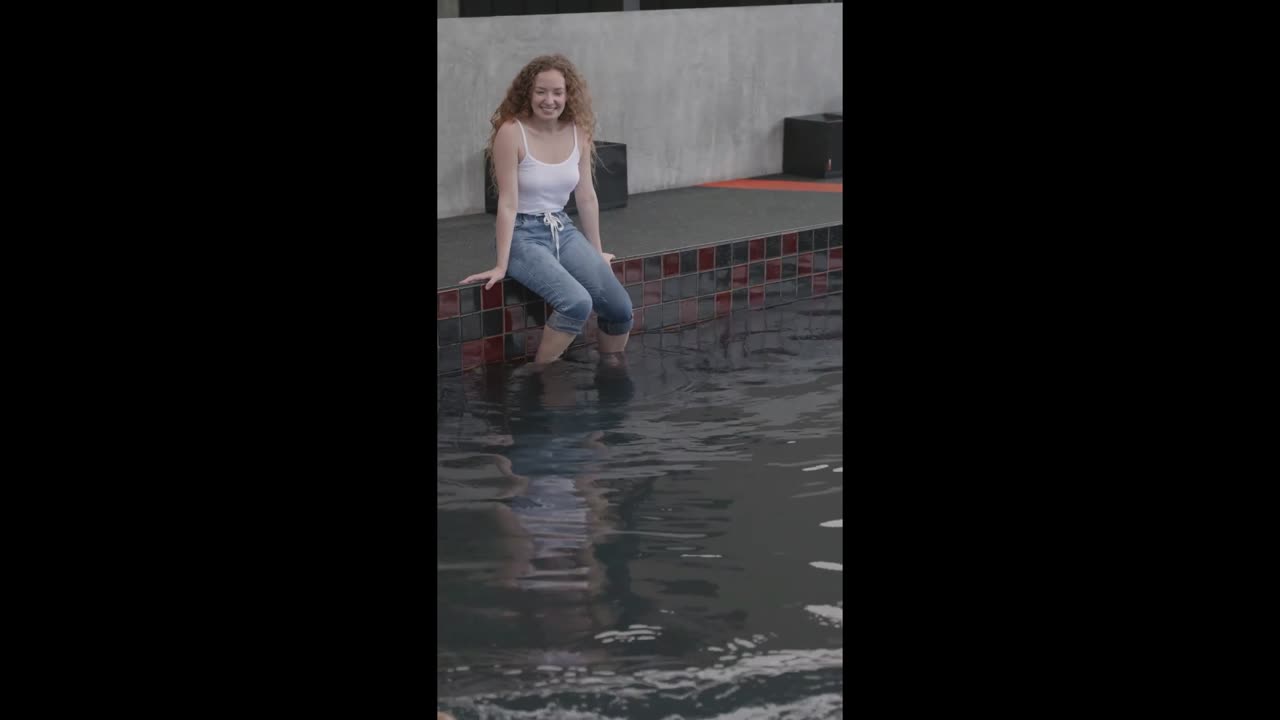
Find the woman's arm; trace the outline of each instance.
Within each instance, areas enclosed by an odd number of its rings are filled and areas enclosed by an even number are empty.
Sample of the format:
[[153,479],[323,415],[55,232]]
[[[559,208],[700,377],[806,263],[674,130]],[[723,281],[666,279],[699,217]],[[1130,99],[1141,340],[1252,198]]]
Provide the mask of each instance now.
[[[586,136],[583,143],[579,143],[580,151],[579,171],[580,179],[575,191],[575,197],[583,233],[598,252],[603,253],[599,227],[599,205],[591,174],[591,136]],[[574,131],[585,135],[576,126]]]
[[494,144],[495,179],[498,187],[498,202],[495,232],[497,255],[495,266],[491,270],[475,274],[463,280],[462,284],[487,280],[485,288],[490,288],[505,276],[508,266],[515,219],[518,206],[518,144],[515,136],[519,131],[512,122],[499,129]]

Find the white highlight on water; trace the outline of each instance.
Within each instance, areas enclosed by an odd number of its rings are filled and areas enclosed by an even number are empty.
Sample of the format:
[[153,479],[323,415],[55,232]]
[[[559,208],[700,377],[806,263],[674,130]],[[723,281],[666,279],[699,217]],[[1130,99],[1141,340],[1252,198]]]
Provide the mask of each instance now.
[[820,524],[821,527],[842,528],[842,519],[838,519],[830,521],[824,522]]
[[828,464],[821,464],[813,467],[803,468],[802,471],[807,472],[814,471],[830,467]]
[[816,561],[808,563],[814,567],[820,569],[842,572],[842,564],[822,561]]
[[683,554],[679,557],[686,558],[722,558],[722,555],[710,554]]
[[842,466],[834,469],[833,472],[838,473],[842,473],[843,468]]
[[843,618],[843,610],[839,607],[828,605],[807,605],[804,610],[836,623],[842,624]]

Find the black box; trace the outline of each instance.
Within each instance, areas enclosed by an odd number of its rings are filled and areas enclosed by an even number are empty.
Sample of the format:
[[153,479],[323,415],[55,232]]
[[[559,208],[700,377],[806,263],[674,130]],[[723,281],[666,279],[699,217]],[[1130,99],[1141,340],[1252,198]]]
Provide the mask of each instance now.
[[843,113],[821,113],[812,115],[784,118],[783,173],[822,178],[841,177],[843,168],[842,147]]
[[[595,175],[595,187],[600,210],[605,210],[626,207],[628,196],[627,165],[626,144],[604,141],[595,141],[596,150]],[[497,196],[487,158],[483,158],[485,167],[484,177],[485,213],[496,214],[497,206]],[[571,192],[565,211],[571,214],[577,214],[576,199]]]

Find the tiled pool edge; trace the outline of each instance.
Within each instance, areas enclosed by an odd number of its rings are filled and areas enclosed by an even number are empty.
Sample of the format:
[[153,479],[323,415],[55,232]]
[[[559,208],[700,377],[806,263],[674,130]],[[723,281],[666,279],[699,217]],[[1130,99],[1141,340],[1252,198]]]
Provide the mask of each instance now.
[[[611,266],[631,296],[635,320],[632,333],[686,327],[740,310],[772,307],[804,298],[822,296],[843,290],[843,224],[839,223],[800,228],[771,235],[732,239],[618,259]],[[437,375],[445,375],[488,364],[528,360],[535,354],[549,309],[544,301],[513,280],[508,279],[486,292],[478,285],[437,289]],[[594,343],[597,329],[593,315],[574,345]]]

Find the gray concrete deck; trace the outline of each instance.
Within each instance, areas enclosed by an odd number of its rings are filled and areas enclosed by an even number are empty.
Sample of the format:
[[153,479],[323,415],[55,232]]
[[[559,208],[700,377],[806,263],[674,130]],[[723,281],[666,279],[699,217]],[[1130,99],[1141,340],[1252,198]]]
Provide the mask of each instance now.
[[[843,193],[731,189],[691,187],[629,196],[627,208],[601,211],[600,216],[602,240],[605,251],[616,255],[620,259],[735,239],[764,236],[814,226],[841,223],[843,219]],[[481,214],[437,220],[438,289],[455,286],[467,275],[492,268],[495,259],[493,243],[495,215]],[[809,178],[796,178],[784,175],[771,175],[757,179],[792,179],[816,182]],[[824,182],[842,182],[841,177]]]

